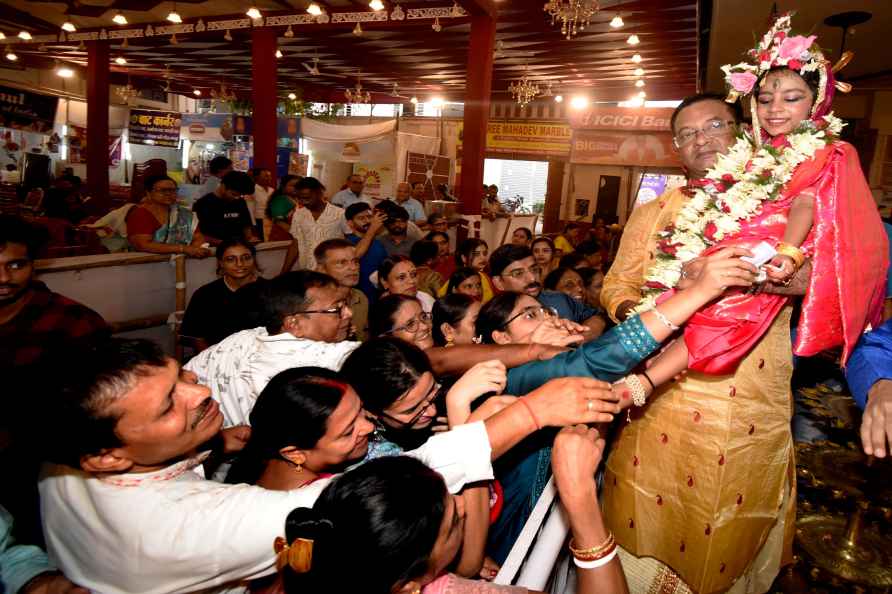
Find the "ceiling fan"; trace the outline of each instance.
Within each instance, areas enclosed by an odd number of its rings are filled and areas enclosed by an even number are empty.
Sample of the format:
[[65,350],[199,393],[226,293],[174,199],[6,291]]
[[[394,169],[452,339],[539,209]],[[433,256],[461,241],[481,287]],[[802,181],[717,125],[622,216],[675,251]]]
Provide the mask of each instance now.
[[318,56],[315,56],[312,61],[312,65],[306,62],[302,63],[303,67],[308,71],[311,76],[318,76],[338,78],[345,78],[348,76],[341,74],[337,74],[321,73],[319,69],[319,60]]

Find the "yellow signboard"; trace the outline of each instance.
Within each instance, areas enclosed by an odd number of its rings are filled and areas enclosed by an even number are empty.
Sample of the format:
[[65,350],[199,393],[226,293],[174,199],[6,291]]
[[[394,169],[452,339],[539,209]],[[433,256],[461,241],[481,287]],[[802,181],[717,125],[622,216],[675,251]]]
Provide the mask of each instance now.
[[[537,155],[558,156],[567,156],[570,152],[572,131],[569,125],[561,123],[545,122],[518,122],[489,122],[487,129],[486,151],[490,153],[524,153]],[[463,135],[463,123],[459,123],[459,148],[461,147]]]

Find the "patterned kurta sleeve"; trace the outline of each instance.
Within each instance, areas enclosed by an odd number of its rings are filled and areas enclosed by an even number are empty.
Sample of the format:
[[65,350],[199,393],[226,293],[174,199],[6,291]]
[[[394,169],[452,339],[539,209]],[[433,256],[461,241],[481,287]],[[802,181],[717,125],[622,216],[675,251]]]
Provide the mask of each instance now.
[[641,291],[647,258],[647,244],[660,208],[659,201],[655,200],[647,204],[639,207],[633,211],[623,231],[618,251],[613,264],[605,276],[601,297],[601,302],[610,317],[615,321],[619,321],[616,317],[616,310],[625,300],[638,302],[641,298]]
[[570,376],[592,377],[607,381],[614,381],[625,375],[639,363],[659,347],[660,343],[655,340],[637,315],[609,331],[597,339],[589,342],[572,351],[560,354],[549,360],[532,362],[509,370],[505,393],[519,396],[528,393],[554,378]]

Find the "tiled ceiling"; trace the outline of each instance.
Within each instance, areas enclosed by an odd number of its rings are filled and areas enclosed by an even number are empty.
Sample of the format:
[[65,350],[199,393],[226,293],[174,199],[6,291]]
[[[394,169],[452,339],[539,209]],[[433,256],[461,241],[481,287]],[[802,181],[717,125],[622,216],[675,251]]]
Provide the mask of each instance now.
[[[498,14],[492,99],[508,99],[507,86],[528,70],[530,78],[544,87],[550,80],[554,92],[584,91],[597,101],[626,100],[641,89],[634,87],[636,67],[644,68],[648,99],[677,99],[695,91],[698,67],[697,0],[668,0],[604,1],[589,27],[568,41],[543,11],[543,0],[507,0],[495,3]],[[357,74],[361,72],[363,86],[376,93],[376,102],[404,102],[414,94],[421,99],[434,94],[460,102],[464,94],[470,21],[468,17],[441,19],[441,31],[435,32],[430,19],[364,23],[362,36],[352,34],[354,23],[295,25],[293,37],[285,37],[286,26],[277,28],[280,51],[278,75],[280,94],[300,89],[307,100],[342,101],[344,88],[355,86]],[[175,92],[191,93],[193,88],[210,89],[223,82],[247,99],[251,85],[251,30],[230,30],[231,42],[219,31],[177,35],[179,43],[172,45],[168,34],[130,40],[124,49],[118,40],[112,43],[112,58],[123,55],[128,61],[125,69],[112,64],[113,82],[123,83],[129,73],[136,86],[163,86],[167,75]],[[51,2],[40,0],[6,0],[0,8],[0,28],[11,42],[19,29],[25,28],[33,34],[58,32],[63,21],[72,20],[80,31],[101,27],[126,29],[110,22],[116,10],[121,10],[131,25],[161,24],[174,3],[149,0],[106,0]],[[18,67],[51,66],[54,59],[84,65],[87,54],[74,43],[13,44],[20,58]],[[241,18],[250,2],[179,0],[175,7],[186,23],[227,17]],[[264,15],[305,14],[306,0],[257,1]],[[329,0],[323,3],[328,13],[369,11],[364,0]],[[427,0],[401,3],[402,8],[450,7],[450,0]],[[619,13],[626,24],[620,29],[610,28],[609,21]],[[626,41],[633,32],[641,43],[631,47]],[[319,75],[308,72],[317,58]],[[630,60],[635,52],[643,58],[639,65]],[[399,97],[388,99],[396,83]],[[384,2],[391,11],[395,4]]]

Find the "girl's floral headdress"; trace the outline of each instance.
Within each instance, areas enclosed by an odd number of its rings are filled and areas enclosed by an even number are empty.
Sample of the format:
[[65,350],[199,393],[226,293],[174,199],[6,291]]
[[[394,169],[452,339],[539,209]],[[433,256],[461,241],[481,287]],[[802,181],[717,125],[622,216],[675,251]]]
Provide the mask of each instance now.
[[[791,18],[794,12],[788,12],[778,16],[771,27],[763,36],[756,46],[745,54],[751,60],[732,65],[728,64],[722,67],[729,90],[726,100],[731,104],[743,95],[750,95],[753,104],[754,91],[757,81],[767,72],[774,68],[785,67],[797,72],[803,76],[810,72],[817,73],[819,80],[817,92],[811,114],[812,120],[816,121],[829,113],[835,89],[845,93],[851,91],[851,85],[835,79],[834,74],[846,65],[853,57],[852,52],[845,52],[833,67],[816,42],[816,36],[791,35]],[[754,126],[758,125],[754,117]]]

